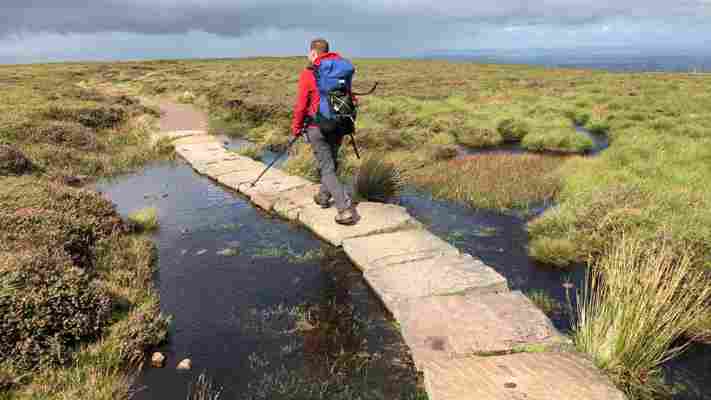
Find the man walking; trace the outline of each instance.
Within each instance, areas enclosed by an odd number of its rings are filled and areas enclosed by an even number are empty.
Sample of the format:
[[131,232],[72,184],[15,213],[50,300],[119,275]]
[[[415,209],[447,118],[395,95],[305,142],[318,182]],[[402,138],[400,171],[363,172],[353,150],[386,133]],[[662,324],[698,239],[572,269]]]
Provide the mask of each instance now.
[[314,201],[323,208],[330,207],[332,199],[338,212],[334,222],[344,225],[352,225],[357,223],[359,218],[347,189],[337,178],[338,154],[345,135],[353,131],[353,116],[340,116],[341,107],[337,105],[345,102],[337,97],[339,92],[346,97],[345,103],[354,101],[351,89],[352,76],[354,72],[352,64],[338,54],[330,51],[328,42],[322,38],[311,41],[308,57],[311,64],[300,74],[297,99],[293,114],[292,133],[296,136],[301,135],[305,126],[307,139],[311,145],[318,164],[321,180],[320,192],[314,197]]

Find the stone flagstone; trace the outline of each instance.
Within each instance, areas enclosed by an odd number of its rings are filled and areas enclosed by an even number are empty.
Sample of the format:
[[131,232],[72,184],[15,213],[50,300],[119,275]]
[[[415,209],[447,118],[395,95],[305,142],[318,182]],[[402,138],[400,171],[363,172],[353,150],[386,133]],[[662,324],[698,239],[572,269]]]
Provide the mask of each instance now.
[[273,209],[276,213],[284,218],[291,220],[297,220],[301,211],[306,207],[314,204],[313,196],[319,192],[320,185],[316,184],[312,184],[292,190],[291,190],[281,194],[273,205]]
[[189,151],[183,150],[177,150],[177,153],[181,155],[185,159],[193,165],[206,165],[210,163],[214,163],[218,159],[226,157],[229,153],[227,151],[221,148],[210,149],[202,148]]
[[380,268],[365,271],[364,276],[366,280],[396,319],[400,320],[398,303],[431,296],[457,295],[471,293],[484,294],[508,291],[508,286],[505,278],[479,260],[465,254],[452,256],[441,256]]
[[[242,184],[251,183],[261,174],[266,165],[256,162],[252,164],[245,163],[245,167],[244,169],[215,177],[217,181],[224,185],[237,190]],[[288,179],[290,176],[276,169],[270,169],[259,181],[280,180],[282,181]]]
[[427,364],[424,372],[425,384],[430,400],[625,400],[624,395],[612,386],[608,379],[595,369],[591,363],[572,353],[522,353],[497,357],[477,357],[465,359],[444,359]]
[[501,354],[534,346],[559,344],[568,342],[553,326],[548,318],[524,295],[519,291],[505,293],[450,296],[438,296],[404,301],[397,304],[396,309],[403,336],[411,350],[416,364],[420,368],[430,360],[497,353]]
[[239,192],[249,197],[252,202],[261,208],[267,211],[271,210],[281,194],[287,191],[297,189],[308,185],[311,183],[304,178],[286,175],[284,179],[273,179],[261,180],[254,186],[250,183],[241,184],[238,188]]
[[421,260],[438,256],[444,256],[448,255],[455,256],[460,254],[458,249],[426,230],[420,229],[418,230],[410,230],[345,240],[342,245],[350,259],[363,271],[386,266]]
[[357,210],[361,218],[357,225],[351,226],[343,226],[335,223],[334,219],[337,213],[335,206],[325,210],[312,202],[304,207],[298,215],[299,221],[324,240],[336,246],[341,246],[344,240],[359,237],[405,229],[420,228],[421,224],[411,217],[403,207],[387,204],[366,202],[358,204]]
[[223,142],[216,137],[211,135],[207,135],[204,131],[174,131],[181,133],[190,133],[185,136],[176,138],[173,142],[176,147],[181,146],[186,146],[209,143],[218,143],[222,144]]
[[226,175],[234,172],[238,172],[247,170],[252,171],[260,167],[255,161],[238,156],[236,156],[241,158],[234,158],[234,156],[228,156],[232,158],[220,160],[210,163],[203,164],[200,168],[197,168],[198,172],[208,175],[213,178],[217,178],[223,175]]

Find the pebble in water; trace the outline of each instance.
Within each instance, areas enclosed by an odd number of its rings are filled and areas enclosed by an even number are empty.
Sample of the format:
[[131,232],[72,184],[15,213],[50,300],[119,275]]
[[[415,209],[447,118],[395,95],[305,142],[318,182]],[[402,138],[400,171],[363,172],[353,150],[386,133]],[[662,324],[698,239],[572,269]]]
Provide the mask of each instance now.
[[182,360],[177,366],[177,369],[180,370],[191,370],[192,366],[192,364],[191,360],[186,358],[187,359]]
[[151,358],[151,365],[154,367],[158,368],[162,368],[164,365],[166,358],[163,354],[159,352],[154,352]]

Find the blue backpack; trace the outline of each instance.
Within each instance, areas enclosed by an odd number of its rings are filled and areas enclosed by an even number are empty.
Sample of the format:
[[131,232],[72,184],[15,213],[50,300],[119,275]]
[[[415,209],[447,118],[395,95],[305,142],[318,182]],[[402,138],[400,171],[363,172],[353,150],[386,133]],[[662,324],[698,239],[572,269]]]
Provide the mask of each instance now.
[[348,60],[342,58],[322,60],[319,66],[314,68],[314,73],[320,97],[319,111],[316,117],[316,122],[328,131],[330,131],[339,127],[348,131],[348,128],[354,124],[357,112],[357,109],[351,93],[352,81],[355,69],[352,63]]

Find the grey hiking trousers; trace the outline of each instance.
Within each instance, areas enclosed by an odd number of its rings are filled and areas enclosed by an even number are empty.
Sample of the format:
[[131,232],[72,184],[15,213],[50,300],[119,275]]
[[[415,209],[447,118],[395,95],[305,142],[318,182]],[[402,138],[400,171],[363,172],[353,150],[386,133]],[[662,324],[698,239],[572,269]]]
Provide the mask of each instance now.
[[347,209],[351,207],[352,201],[347,189],[338,179],[336,174],[338,166],[338,153],[343,139],[343,135],[335,135],[324,137],[321,131],[318,127],[311,127],[307,129],[306,134],[318,163],[321,179],[320,196],[324,199],[329,199],[333,197],[336,208],[340,211]]

